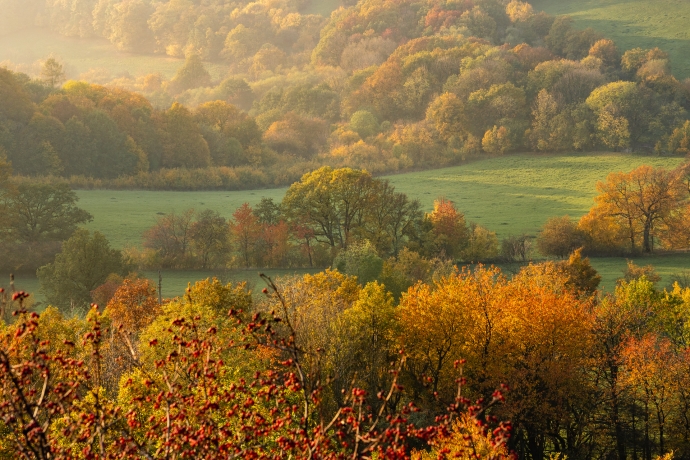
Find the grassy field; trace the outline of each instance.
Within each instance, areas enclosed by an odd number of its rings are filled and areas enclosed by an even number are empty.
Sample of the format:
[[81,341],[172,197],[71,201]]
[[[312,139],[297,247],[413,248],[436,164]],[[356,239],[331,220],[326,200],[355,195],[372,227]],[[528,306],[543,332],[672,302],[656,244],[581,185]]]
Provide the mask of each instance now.
[[[468,221],[474,221],[496,232],[501,238],[508,235],[526,233],[534,235],[549,217],[569,214],[573,218],[581,216],[592,206],[596,182],[604,179],[611,171],[628,171],[643,164],[672,168],[679,164],[681,159],[607,153],[603,154],[551,155],[515,155],[474,161],[455,167],[395,175],[387,177],[397,190],[421,201],[424,209],[430,211],[436,198],[445,197],[455,202]],[[180,213],[189,208],[215,210],[227,218],[243,203],[256,204],[265,196],[280,201],[285,193],[284,189],[222,192],[169,192],[84,190],[76,192],[80,198],[79,205],[95,216],[88,228],[101,231],[116,248],[140,245],[143,232],[154,224],[158,216],[172,212]]]
[[591,27],[614,40],[622,51],[636,47],[647,48],[658,47],[670,54],[674,74],[680,78],[690,77],[690,6],[688,0],[567,0],[530,0],[536,10],[542,10],[555,15],[571,15],[579,28]]
[[101,231],[106,236],[114,247],[139,246],[143,232],[154,225],[158,216],[172,212],[180,213],[191,208],[198,210],[209,209],[217,211],[226,218],[230,217],[235,210],[245,202],[253,205],[259,202],[262,197],[272,198],[279,203],[287,189],[270,189],[266,190],[222,192],[169,192],[147,191],[120,191],[100,190],[76,191],[80,199],[78,205],[91,213],[95,218],[86,228]]
[[[172,78],[185,60],[161,55],[140,55],[118,51],[114,45],[102,38],[88,38],[84,39],[64,37],[47,29],[33,28],[0,36],[0,63],[7,61],[21,66],[17,69],[30,74],[40,73],[40,66],[36,62],[52,55],[65,63],[68,78],[76,79],[81,74],[93,70],[103,70],[114,78],[128,73],[134,77],[159,72],[168,79]],[[211,63],[204,63],[207,69],[214,79],[220,79],[226,76],[227,66]]]
[[[658,255],[631,258],[636,265],[643,266],[652,265],[661,277],[661,281],[657,284],[661,288],[669,286],[673,275],[678,275],[684,272],[690,274],[690,253],[682,254]],[[623,258],[591,258],[591,265],[598,271],[602,278],[600,287],[608,292],[612,292],[615,287],[616,280],[622,277],[627,265],[627,259]]]
[[325,17],[330,17],[331,12],[335,10],[343,4],[340,0],[311,0],[301,11],[302,14],[319,14]]
[[680,163],[681,159],[653,157],[624,154],[605,153],[601,154],[549,155],[513,155],[471,162],[462,166],[391,176],[390,179],[396,189],[420,200],[425,210],[430,210],[435,199],[442,196],[455,202],[457,208],[463,212],[467,220],[476,222],[496,232],[500,238],[513,234],[527,233],[533,236],[549,217],[567,215],[576,218],[586,213],[593,204],[593,198],[596,194],[595,186],[597,181],[604,180],[609,172],[620,171],[629,171],[643,164],[673,168]]

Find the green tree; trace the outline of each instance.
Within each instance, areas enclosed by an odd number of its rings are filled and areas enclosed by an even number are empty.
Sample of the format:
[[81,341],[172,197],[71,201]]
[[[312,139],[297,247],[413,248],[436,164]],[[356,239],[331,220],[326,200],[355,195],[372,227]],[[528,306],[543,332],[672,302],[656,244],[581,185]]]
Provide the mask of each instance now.
[[177,72],[171,81],[171,88],[173,92],[178,93],[190,89],[197,88],[203,86],[210,86],[211,80],[210,75],[204,66],[199,55],[193,54],[188,56],[184,64]]
[[19,242],[62,241],[68,239],[77,229],[78,225],[92,220],[91,214],[77,207],[78,196],[65,184],[53,185],[24,183],[11,190],[5,192],[2,196],[2,234],[3,238]]
[[326,166],[305,175],[288,189],[282,203],[286,216],[291,222],[303,225],[311,229],[316,240],[325,243],[332,248],[345,248],[350,241],[354,230],[358,227],[371,201],[374,180],[368,172],[348,168],[334,169]]
[[634,82],[617,81],[600,87],[594,90],[585,102],[598,116],[598,127],[600,139],[611,148],[623,146],[629,141],[630,145],[634,148],[644,140],[649,133],[651,114],[651,99],[650,90],[640,87]]
[[99,232],[91,233],[84,229],[78,229],[71,238],[64,243],[62,250],[56,257],[54,262],[41,267],[37,272],[42,291],[44,292],[49,303],[68,313],[75,314],[80,314],[85,312],[90,301],[92,291],[104,283],[109,275],[113,273],[124,276],[130,271],[131,267],[124,259],[120,251],[111,248],[105,236]]
[[162,166],[167,168],[188,167],[205,167],[210,165],[211,157],[208,145],[202,135],[199,127],[188,109],[176,102],[163,114],[164,132],[163,139]]
[[362,140],[379,132],[379,124],[377,119],[372,113],[365,110],[361,110],[354,113],[350,119],[350,128],[359,134]]
[[218,267],[224,267],[230,251],[227,222],[217,211],[205,210],[196,214],[196,220],[191,224],[190,235],[192,249],[198,265],[202,269]]
[[383,269],[383,260],[379,257],[375,248],[369,241],[365,241],[358,243],[352,244],[338,254],[333,263],[333,267],[342,273],[357,277],[358,282],[363,286],[378,279]]
[[50,56],[43,64],[41,72],[41,75],[47,84],[54,88],[65,80],[65,74],[63,66],[54,58]]

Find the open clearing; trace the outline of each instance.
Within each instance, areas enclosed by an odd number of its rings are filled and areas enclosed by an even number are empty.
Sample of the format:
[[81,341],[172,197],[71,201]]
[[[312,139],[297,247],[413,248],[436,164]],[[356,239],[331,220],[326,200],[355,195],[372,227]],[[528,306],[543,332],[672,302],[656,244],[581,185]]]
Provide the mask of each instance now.
[[591,27],[605,36],[614,40],[622,51],[637,47],[646,48],[658,47],[669,53],[673,72],[679,79],[690,77],[690,26],[690,3],[686,0],[553,0],[529,0],[536,10],[542,10],[554,15],[571,15],[579,28]]
[[[79,38],[65,37],[44,28],[31,28],[0,36],[0,65],[5,61],[18,65],[17,70],[33,75],[39,74],[41,69],[37,62],[51,56],[55,57],[64,63],[68,79],[77,79],[81,74],[92,70],[101,71],[112,78],[125,75],[140,76],[152,73],[160,73],[167,79],[172,78],[180,67],[184,64],[184,60],[163,55],[144,55],[122,52],[104,38]],[[215,81],[227,76],[228,66],[214,63],[203,63]]]
[[342,6],[342,0],[311,0],[301,11],[302,14],[318,14],[328,18],[333,11]]

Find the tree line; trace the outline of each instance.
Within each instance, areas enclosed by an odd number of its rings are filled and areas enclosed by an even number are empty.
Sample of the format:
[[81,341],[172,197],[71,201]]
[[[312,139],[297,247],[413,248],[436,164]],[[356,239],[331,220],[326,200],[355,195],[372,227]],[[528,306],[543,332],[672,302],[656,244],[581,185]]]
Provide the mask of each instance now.
[[[688,154],[690,93],[688,84],[673,77],[667,53],[657,48],[619,51],[615,43],[590,30],[575,30],[571,19],[535,12],[527,2],[490,0],[453,2],[407,0],[395,3],[364,1],[335,12],[323,28],[308,66],[268,70],[263,74],[234,73],[214,83],[199,54],[191,53],[172,80],[151,74],[135,84],[118,81],[114,85],[128,90],[71,82],[59,89],[60,69],[50,62],[41,82],[4,70],[0,79],[2,145],[17,172],[30,175],[62,175],[79,187],[162,188],[246,188],[290,184],[307,172],[321,166],[363,168],[376,173],[455,164],[468,157],[519,151],[561,151],[632,150],[678,155]],[[264,14],[266,4],[259,2],[235,15],[247,30],[256,27],[245,14]]]
[[499,244],[495,233],[474,223],[467,223],[463,215],[449,200],[439,199],[430,213],[424,213],[419,202],[395,190],[387,180],[377,179],[366,171],[342,168],[323,167],[304,176],[290,187],[280,204],[264,197],[254,208],[246,203],[234,211],[228,221],[217,212],[211,211],[172,213],[159,217],[156,224],[143,235],[143,250],[128,249],[128,254],[144,268],[153,268],[284,267],[317,267],[330,266],[338,254],[356,254],[363,251],[383,263],[381,258],[396,257],[406,249],[429,259],[439,258],[468,261],[493,260],[499,256]]

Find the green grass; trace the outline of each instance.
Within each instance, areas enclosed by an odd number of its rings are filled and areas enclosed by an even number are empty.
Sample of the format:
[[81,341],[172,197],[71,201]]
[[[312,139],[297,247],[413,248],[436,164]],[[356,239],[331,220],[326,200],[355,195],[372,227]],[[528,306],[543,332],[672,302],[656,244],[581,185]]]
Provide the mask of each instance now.
[[[500,238],[508,235],[526,233],[534,235],[549,217],[567,215],[577,219],[592,207],[596,182],[604,179],[609,172],[631,170],[643,164],[673,168],[680,163],[682,159],[641,156],[629,154],[602,153],[566,155],[514,155],[473,161],[461,166],[395,175],[387,177],[397,190],[419,200],[426,211],[431,211],[435,198],[444,197],[455,202],[458,209],[464,213],[467,220],[476,222],[496,232]],[[261,190],[224,192],[214,191],[192,192],[84,190],[76,191],[80,199],[79,206],[93,214],[94,220],[86,227],[102,232],[111,242],[114,247],[140,246],[142,233],[154,224],[158,216],[172,212],[180,213],[190,208],[215,210],[228,219],[244,201],[254,206],[263,197],[273,198],[277,202],[281,201],[286,188]]]
[[[114,78],[127,73],[134,77],[159,72],[168,79],[172,78],[185,60],[162,55],[144,55],[122,52],[104,38],[75,38],[65,37],[44,28],[32,28],[0,36],[0,64],[4,61],[22,65],[19,70],[32,74],[40,73],[40,67],[35,63],[52,55],[65,62],[68,78],[76,79],[81,74],[93,69],[103,69]],[[228,67],[222,64],[204,63],[207,69],[214,79],[220,79],[226,76]]]
[[420,200],[425,210],[430,210],[435,199],[442,196],[455,202],[457,208],[463,212],[467,220],[476,222],[496,232],[500,238],[508,235],[526,233],[534,235],[549,217],[567,215],[578,218],[592,208],[596,182],[605,179],[609,172],[620,171],[629,171],[643,164],[659,167],[674,168],[682,161],[678,158],[666,158],[642,156],[628,154],[600,153],[596,154],[556,155],[513,155],[471,162],[467,164],[450,168],[404,174],[389,177],[397,190]]
[[342,6],[342,1],[338,0],[311,0],[301,11],[302,14],[318,14],[328,18],[333,11]]
[[669,53],[674,74],[679,78],[690,77],[690,26],[690,2],[685,0],[550,0],[531,0],[536,10],[542,10],[555,15],[570,15],[576,21],[576,25],[581,28],[591,27],[616,42],[621,51],[637,47],[646,48],[658,47]]
[[[659,289],[670,286],[672,275],[681,273],[690,270],[690,254],[684,253],[682,254],[656,255],[641,257],[631,257],[634,263],[640,266],[652,265],[657,273],[661,276],[661,280],[658,284]],[[627,258],[591,258],[591,265],[598,271],[602,278],[600,288],[608,292],[612,292],[615,287],[616,280],[623,277],[623,274],[627,266]]]
[[269,197],[278,202],[282,199],[286,189],[277,189],[246,191],[216,192],[117,191],[103,190],[76,191],[80,199],[78,205],[91,213],[95,218],[86,228],[100,231],[106,236],[114,247],[139,246],[143,232],[155,224],[157,217],[172,212],[180,213],[191,208],[198,210],[209,209],[217,211],[226,218],[230,218],[232,214],[242,203],[247,202],[252,205],[258,203],[262,197]]

